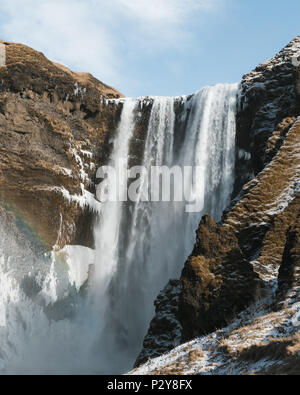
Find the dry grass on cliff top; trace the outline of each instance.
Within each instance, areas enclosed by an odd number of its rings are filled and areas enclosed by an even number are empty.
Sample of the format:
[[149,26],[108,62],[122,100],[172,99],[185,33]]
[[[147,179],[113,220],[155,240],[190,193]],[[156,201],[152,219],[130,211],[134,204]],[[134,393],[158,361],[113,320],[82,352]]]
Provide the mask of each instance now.
[[89,73],[78,72],[74,72],[62,65],[52,62],[43,55],[43,53],[37,51],[23,44],[13,43],[1,40],[0,43],[6,44],[6,65],[10,66],[14,64],[28,64],[37,63],[40,68],[46,69],[49,74],[65,77],[66,74],[79,84],[83,86],[92,86],[99,90],[100,94],[105,97],[125,97],[120,92],[98,80]]

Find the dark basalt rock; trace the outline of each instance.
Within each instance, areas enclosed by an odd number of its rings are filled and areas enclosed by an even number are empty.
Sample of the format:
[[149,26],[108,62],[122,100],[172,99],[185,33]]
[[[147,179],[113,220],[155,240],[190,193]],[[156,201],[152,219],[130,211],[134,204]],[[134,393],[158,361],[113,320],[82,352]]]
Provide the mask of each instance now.
[[259,295],[260,289],[258,277],[254,272],[252,267],[244,257],[238,245],[238,241],[230,228],[219,226],[210,216],[204,216],[197,232],[197,241],[192,254],[185,265],[181,276],[182,290],[179,300],[179,318],[183,328],[182,336],[184,341],[206,334],[224,326],[240,312],[252,303]]
[[[296,67],[292,63],[292,58],[296,51],[300,41],[299,36],[273,58],[265,63],[259,65],[255,70],[244,76],[241,84],[238,110],[237,115],[237,135],[236,139],[237,151],[236,160],[237,164],[236,183],[234,191],[234,197],[238,194],[244,184],[259,173],[272,159],[277,152],[285,138],[279,139],[273,150],[268,149],[268,140],[272,135],[277,126],[285,118],[292,117],[299,112],[300,107],[299,102],[298,72]],[[283,131],[281,137],[285,136]]]

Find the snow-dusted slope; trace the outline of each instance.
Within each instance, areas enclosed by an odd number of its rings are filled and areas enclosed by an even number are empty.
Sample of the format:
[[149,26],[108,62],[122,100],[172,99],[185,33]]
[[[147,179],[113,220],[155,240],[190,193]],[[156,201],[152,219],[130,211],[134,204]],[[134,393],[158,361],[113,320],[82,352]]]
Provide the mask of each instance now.
[[176,374],[231,375],[281,373],[300,373],[300,306],[298,302],[289,308],[275,312],[270,312],[271,309],[269,305],[271,299],[265,299],[250,308],[242,314],[230,325],[205,337],[198,338],[176,348],[171,352],[160,357],[152,360],[128,374],[135,375],[161,375]]

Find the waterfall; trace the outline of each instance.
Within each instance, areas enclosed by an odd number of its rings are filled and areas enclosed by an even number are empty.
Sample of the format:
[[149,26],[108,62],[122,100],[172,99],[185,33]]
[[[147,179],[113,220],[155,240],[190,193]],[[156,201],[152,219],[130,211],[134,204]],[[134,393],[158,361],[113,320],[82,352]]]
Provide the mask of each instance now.
[[[95,233],[96,255],[97,261],[101,261],[106,264],[97,265],[96,276],[96,284],[105,298],[107,292],[107,288],[112,277],[115,273],[117,269],[118,259],[118,243],[121,230],[120,223],[122,216],[122,202],[105,202],[103,206],[101,213],[100,225]],[[132,137],[134,129],[134,111],[136,104],[135,100],[127,99],[124,103],[121,119],[117,134],[118,138],[115,140],[114,149],[110,161],[110,165],[116,167],[118,159],[121,158],[128,162],[129,148],[130,141]],[[126,193],[127,185],[121,185],[122,190],[121,194]]]
[[[201,172],[197,174],[198,180],[190,179],[189,194],[194,194],[200,205],[202,211],[195,213],[185,213],[186,202],[143,202],[143,188],[141,188],[136,202],[104,203],[102,214],[103,218],[95,231],[96,237],[96,281],[100,278],[99,287],[106,290],[103,300],[103,337],[105,346],[117,356],[114,366],[124,371],[133,363],[141,348],[142,341],[154,312],[153,302],[158,293],[166,284],[170,278],[178,278],[184,262],[192,250],[195,239],[195,231],[204,213],[210,213],[216,220],[220,220],[223,211],[229,203],[233,187],[235,147],[235,116],[237,85],[226,84],[205,88],[189,98],[179,98],[157,97],[148,100],[148,104],[152,106],[141,164],[148,170],[153,166],[198,166]],[[121,158],[130,163],[129,151],[130,145],[129,138],[134,135],[133,111],[137,113],[144,99],[137,99],[134,107],[131,98],[129,102],[125,100],[122,119],[115,143],[112,159]],[[175,129],[178,123],[185,125],[180,132]],[[176,116],[175,106],[179,109]],[[106,288],[109,283],[111,288]]]
[[[195,241],[195,232],[203,214],[209,213],[218,221],[229,202],[233,188],[235,152],[235,116],[238,84],[225,84],[205,88],[193,95],[173,98],[163,97],[150,97],[135,99],[124,99],[121,117],[108,165],[116,168],[120,158],[127,169],[137,165],[149,171],[154,166],[180,167],[189,166],[199,169],[188,174],[185,179],[185,192],[190,201],[147,201],[146,197],[149,185],[146,173],[140,173],[140,184],[135,201],[126,199],[128,184],[122,181],[118,184],[120,201],[102,201],[100,218],[95,227],[95,270],[87,297],[76,305],[76,316],[49,322],[43,311],[43,305],[28,300],[21,290],[17,291],[13,280],[9,280],[2,268],[0,250],[0,284],[7,284],[0,292],[0,367],[11,372],[21,372],[27,356],[31,354],[31,364],[29,372],[56,373],[121,373],[129,371],[141,349],[143,340],[154,312],[153,302],[161,289],[166,285],[170,278],[178,278],[186,259],[191,252]],[[47,296],[59,281],[58,276],[52,274],[56,261],[52,259],[49,275],[44,282]],[[196,212],[186,210],[189,204],[196,204],[200,209]],[[141,132],[139,120],[144,116],[147,111],[148,116]],[[177,186],[175,177],[172,183],[175,196]],[[82,251],[82,261],[85,265],[86,253]],[[9,306],[10,314],[4,313],[5,306]],[[151,192],[157,194],[157,184]],[[76,261],[78,266],[78,251]]]

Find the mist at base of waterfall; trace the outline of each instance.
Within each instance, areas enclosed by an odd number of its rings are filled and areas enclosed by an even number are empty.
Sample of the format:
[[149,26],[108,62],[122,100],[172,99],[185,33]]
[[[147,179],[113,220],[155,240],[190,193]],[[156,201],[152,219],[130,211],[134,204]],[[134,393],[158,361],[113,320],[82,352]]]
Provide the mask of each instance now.
[[[144,202],[141,195],[137,202],[107,202],[102,204],[100,219],[94,229],[96,251],[78,250],[74,255],[69,251],[68,259],[63,263],[52,254],[47,263],[41,262],[41,270],[28,264],[28,271],[37,284],[36,294],[26,294],[23,281],[18,274],[18,265],[10,265],[8,256],[0,255],[0,373],[9,374],[109,374],[124,373],[131,369],[142,347],[142,342],[154,313],[154,299],[170,279],[179,277],[185,261],[191,252],[195,241],[195,232],[203,214],[211,214],[216,220],[220,220],[224,209],[229,204],[234,182],[235,142],[235,116],[238,85],[225,84],[205,88],[190,97],[172,98],[164,97],[124,99],[122,114],[109,163],[112,167],[122,157],[130,167],[132,156],[132,145],[137,137],[136,128],[145,106],[152,106],[140,165],[150,170],[151,166],[197,166],[202,169],[198,180],[191,180],[191,190],[195,191],[202,209],[200,213],[185,213],[186,202]],[[78,282],[87,269],[77,275],[79,261],[86,265],[86,256],[93,256],[94,274],[87,290],[78,293]]]

